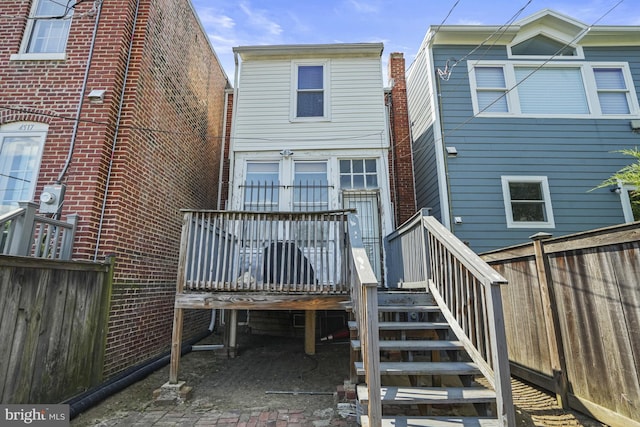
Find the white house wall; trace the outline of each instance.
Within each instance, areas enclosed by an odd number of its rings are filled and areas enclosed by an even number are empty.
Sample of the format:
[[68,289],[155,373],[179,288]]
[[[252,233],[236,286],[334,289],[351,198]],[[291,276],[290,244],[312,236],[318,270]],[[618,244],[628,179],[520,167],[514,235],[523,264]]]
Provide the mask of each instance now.
[[292,60],[251,60],[242,62],[236,100],[232,149],[237,152],[271,150],[286,143],[294,144],[298,149],[369,148],[388,148],[388,138],[386,134],[385,116],[380,58],[341,59],[329,59],[330,121],[290,122],[292,65]]

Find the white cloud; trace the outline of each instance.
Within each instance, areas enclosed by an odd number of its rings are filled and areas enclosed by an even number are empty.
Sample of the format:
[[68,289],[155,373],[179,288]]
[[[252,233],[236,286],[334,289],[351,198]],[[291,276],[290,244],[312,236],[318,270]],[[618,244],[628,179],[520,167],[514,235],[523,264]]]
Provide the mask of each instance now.
[[378,13],[380,10],[379,4],[369,1],[349,0],[349,4],[359,12],[364,13]]
[[261,30],[266,31],[268,35],[276,36],[280,35],[283,31],[281,26],[276,22],[268,18],[266,11],[262,10],[257,10],[251,9],[247,2],[241,2],[239,5],[242,10],[246,15],[249,20],[249,24]]
[[198,10],[198,15],[201,21],[205,27],[214,27],[219,30],[222,29],[226,30],[230,30],[234,28],[236,24],[234,20],[230,17],[222,14],[218,14],[211,8],[204,8]]

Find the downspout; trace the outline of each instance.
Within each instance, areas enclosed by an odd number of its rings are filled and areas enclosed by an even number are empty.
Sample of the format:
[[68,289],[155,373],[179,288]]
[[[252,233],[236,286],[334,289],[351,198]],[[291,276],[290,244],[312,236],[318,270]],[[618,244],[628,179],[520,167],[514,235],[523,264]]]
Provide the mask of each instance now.
[[229,151],[229,184],[228,188],[229,196],[229,202],[227,208],[231,207],[231,210],[235,208],[233,204],[234,198],[230,196],[234,194],[234,184],[235,154],[232,148],[233,146],[233,140],[235,133],[235,119],[237,112],[239,80],[239,72],[240,65],[237,52],[234,52],[234,61],[235,65],[234,76],[233,99],[232,112],[232,121],[230,134]]
[[97,3],[98,4],[90,48],[88,55],[84,76],[80,93],[80,97],[76,113],[76,118],[74,122],[71,139],[68,155],[64,165],[55,183],[57,184],[61,184],[64,177],[69,169],[75,147],[84,98],[88,82],[90,67],[92,60],[97,36],[97,32],[101,15],[102,4],[102,0],[98,0]]
[[140,0],[137,0],[130,42],[128,50],[125,70],[119,103],[115,129],[112,144],[111,157],[110,155],[108,170],[105,184],[104,195],[100,215],[96,241],[96,246],[94,254],[94,261],[97,261],[100,244],[101,233],[102,231],[110,182],[113,166],[114,157],[120,125],[129,70],[137,24],[140,6]]
[[220,210],[222,201],[223,177],[225,155],[226,139],[227,134],[226,130],[227,122],[227,115],[229,95],[225,89],[225,97],[223,110],[222,139],[221,154],[219,164],[219,172],[218,193],[217,204],[216,209]]

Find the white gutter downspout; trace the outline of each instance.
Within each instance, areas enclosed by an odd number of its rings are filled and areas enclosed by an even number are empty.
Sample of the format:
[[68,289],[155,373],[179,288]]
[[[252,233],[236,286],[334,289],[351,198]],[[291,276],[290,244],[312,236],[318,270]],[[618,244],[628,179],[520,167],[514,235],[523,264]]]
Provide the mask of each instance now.
[[109,161],[109,165],[105,184],[104,195],[100,215],[96,241],[96,246],[94,254],[94,262],[97,261],[101,235],[103,226],[109,188],[113,165],[114,156],[118,137],[126,89],[133,46],[140,6],[140,0],[137,0],[130,42],[128,50],[125,70],[119,104],[116,122],[112,144],[111,155]]

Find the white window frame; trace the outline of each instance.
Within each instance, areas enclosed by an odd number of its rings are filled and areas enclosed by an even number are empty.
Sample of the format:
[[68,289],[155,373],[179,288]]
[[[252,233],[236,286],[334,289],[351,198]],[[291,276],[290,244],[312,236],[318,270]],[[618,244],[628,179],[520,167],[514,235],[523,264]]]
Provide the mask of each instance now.
[[[548,30],[546,31],[540,31],[523,34],[512,41],[507,47],[507,53],[509,58],[541,60],[561,59],[568,60],[584,59],[584,52],[582,46],[571,43],[574,36],[569,37],[562,33]],[[575,49],[576,55],[570,56],[555,56],[555,57],[544,55],[517,55],[512,53],[512,47],[538,36],[543,36],[556,41],[561,44],[566,45],[571,48]]]
[[[504,204],[507,224],[507,228],[555,228],[555,224],[547,176],[501,176],[502,187]],[[537,183],[541,185],[543,200],[547,221],[514,221],[513,216],[509,186],[510,182],[516,182]]]
[[629,191],[637,191],[637,187],[627,184],[623,184],[620,180],[618,186],[620,189],[620,197],[623,211],[624,219],[626,223],[630,223],[635,221],[634,218],[631,204],[631,200],[629,196]]
[[[553,118],[561,117],[565,118],[608,119],[626,119],[640,117],[640,108],[628,62],[613,62],[555,61],[546,63],[538,61],[503,61],[481,60],[467,62],[473,110],[475,115],[482,117],[520,117]],[[580,68],[586,95],[588,108],[590,112],[585,114],[554,114],[522,113],[520,108],[515,71],[515,67],[540,67],[543,63],[545,67],[566,68]],[[509,112],[498,112],[480,111],[477,95],[478,91],[475,75],[475,67],[483,67],[503,67],[506,84],[508,89],[506,95]],[[620,69],[624,78],[629,109],[629,114],[603,114],[600,108],[600,104],[595,77],[593,69]]]
[[[28,52],[29,46],[34,35],[34,29],[38,21],[41,20],[47,16],[37,17],[36,12],[39,4],[41,0],[34,0],[31,9],[24,32],[19,53],[10,55],[10,60],[66,60],[66,48],[70,32],[71,22],[68,26],[64,48],[62,52],[49,52],[45,53],[39,52]],[[73,8],[72,8],[67,19],[70,21],[73,14]]]
[[46,140],[48,129],[48,125],[42,123],[32,122],[15,122],[0,126],[0,148],[5,137],[34,137],[39,139],[39,149],[36,155],[36,163],[34,169],[33,176],[34,178],[30,184],[29,192],[31,196],[30,201],[33,201],[36,187],[39,177],[40,170],[44,146]]
[[[313,122],[330,121],[330,78],[330,61],[328,60],[324,61],[311,60],[307,61],[292,61],[291,77],[290,122]],[[302,117],[298,117],[297,112],[298,86],[298,71],[300,66],[323,66],[323,116]]]

